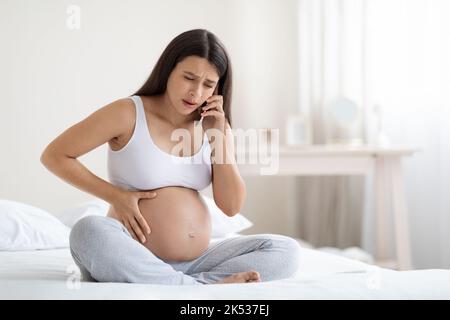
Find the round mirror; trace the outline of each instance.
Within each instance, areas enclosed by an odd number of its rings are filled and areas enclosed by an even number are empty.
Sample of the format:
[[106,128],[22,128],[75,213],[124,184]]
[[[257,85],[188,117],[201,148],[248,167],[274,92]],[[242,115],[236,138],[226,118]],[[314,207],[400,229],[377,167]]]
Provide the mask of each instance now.
[[348,126],[353,124],[358,119],[359,113],[359,108],[357,104],[353,101],[349,99],[345,98],[340,98],[333,103],[330,108],[331,113],[337,122],[342,126]]

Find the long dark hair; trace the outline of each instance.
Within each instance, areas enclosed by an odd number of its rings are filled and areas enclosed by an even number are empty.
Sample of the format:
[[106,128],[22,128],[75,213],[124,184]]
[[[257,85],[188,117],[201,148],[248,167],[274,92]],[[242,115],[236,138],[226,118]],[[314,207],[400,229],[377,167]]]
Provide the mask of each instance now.
[[163,52],[149,77],[140,89],[132,95],[143,95],[148,96],[164,94],[166,90],[168,78],[170,74],[177,64],[185,58],[193,55],[207,59],[216,68],[219,75],[218,89],[217,94],[223,96],[223,108],[226,118],[231,126],[232,71],[231,62],[228,54],[223,44],[214,34],[207,30],[203,29],[194,29],[180,34],[171,41]]

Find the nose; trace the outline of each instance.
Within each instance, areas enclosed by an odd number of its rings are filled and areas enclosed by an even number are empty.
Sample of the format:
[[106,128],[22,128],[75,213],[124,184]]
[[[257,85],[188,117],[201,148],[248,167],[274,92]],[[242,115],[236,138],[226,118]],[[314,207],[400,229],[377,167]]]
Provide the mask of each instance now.
[[201,88],[200,86],[196,86],[196,87],[191,88],[189,92],[189,96],[193,98],[195,98],[196,101],[197,99],[197,97],[201,97],[202,95]]

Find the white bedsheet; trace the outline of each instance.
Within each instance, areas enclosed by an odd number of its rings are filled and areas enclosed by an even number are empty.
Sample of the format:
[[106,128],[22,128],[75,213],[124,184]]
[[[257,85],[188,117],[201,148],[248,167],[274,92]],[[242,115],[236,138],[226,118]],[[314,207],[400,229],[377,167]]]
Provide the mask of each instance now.
[[450,270],[439,270],[397,271],[379,268],[360,262],[311,249],[303,249],[301,266],[296,276],[289,279],[258,283],[191,286],[179,286],[140,284],[114,283],[79,282],[76,275],[77,269],[70,255],[69,249],[57,249],[55,250],[40,250],[16,252],[0,252],[0,299],[176,299],[232,299],[398,299],[450,299]]

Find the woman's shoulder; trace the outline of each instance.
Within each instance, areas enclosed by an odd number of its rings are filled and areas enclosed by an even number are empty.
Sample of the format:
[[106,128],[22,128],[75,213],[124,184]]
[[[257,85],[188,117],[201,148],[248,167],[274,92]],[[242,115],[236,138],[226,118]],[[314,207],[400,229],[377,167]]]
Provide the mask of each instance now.
[[120,132],[125,132],[129,131],[130,127],[134,127],[135,118],[136,114],[134,103],[130,97],[118,98],[120,99],[115,100],[103,107],[99,110],[100,116],[104,121],[101,123],[108,123],[112,125],[120,130]]
[[132,135],[134,126],[135,126],[136,112],[135,106],[133,100],[128,97],[124,97],[111,102],[111,103],[104,107],[104,117],[105,121],[102,121],[103,124],[110,127],[114,127],[114,138],[109,141],[110,145],[113,150],[117,150],[124,146]]
[[130,119],[134,119],[135,113],[135,105],[133,101],[130,97],[124,97],[116,100],[112,102],[108,105],[108,108],[110,112],[115,114],[116,117],[123,117],[124,120]]

